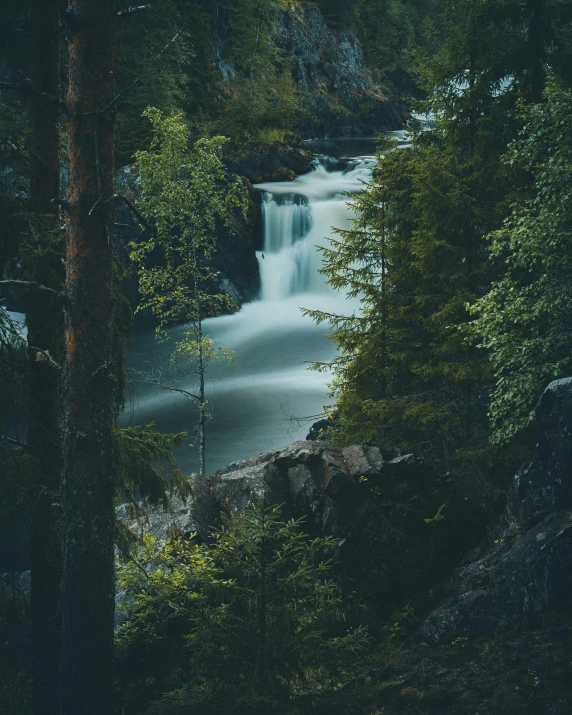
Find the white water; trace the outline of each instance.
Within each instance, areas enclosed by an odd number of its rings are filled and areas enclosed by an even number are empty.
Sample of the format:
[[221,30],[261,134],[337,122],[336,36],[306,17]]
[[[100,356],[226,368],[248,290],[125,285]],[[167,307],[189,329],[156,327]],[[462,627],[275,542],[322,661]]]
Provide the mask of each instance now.
[[[359,192],[370,176],[373,156],[361,156],[343,164],[328,157],[319,157],[313,171],[292,181],[261,184],[257,188],[263,191],[264,249],[257,254],[261,273],[261,295],[258,301],[245,305],[238,313],[205,321],[204,331],[219,344],[234,351],[236,363],[214,365],[209,375],[208,397],[213,415],[207,427],[207,472],[211,473],[232,461],[248,458],[262,451],[279,448],[296,439],[304,439],[312,422],[318,419],[328,401],[327,374],[308,371],[306,362],[331,360],[335,353],[334,345],[324,335],[328,326],[317,326],[300,312],[300,307],[320,309],[332,312],[349,312],[354,307],[327,286],[319,271],[321,260],[318,246],[326,245],[333,228],[349,227],[351,214],[348,192]],[[197,415],[196,406],[180,395],[149,386],[139,387],[126,422],[141,425],[154,420],[162,431],[177,432],[183,430],[193,433]],[[150,332],[136,338],[130,364],[143,367],[153,353],[164,361]],[[187,443],[178,453],[178,461],[186,472],[196,471],[198,459],[193,447]],[[173,328],[175,339],[185,328]],[[194,384],[190,381],[180,386],[190,389]]]

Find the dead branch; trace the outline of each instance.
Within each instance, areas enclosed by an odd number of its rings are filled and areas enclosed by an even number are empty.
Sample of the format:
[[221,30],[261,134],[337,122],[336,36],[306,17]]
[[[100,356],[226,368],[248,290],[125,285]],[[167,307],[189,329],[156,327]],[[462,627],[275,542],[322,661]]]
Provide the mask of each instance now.
[[23,80],[13,79],[8,81],[4,80],[0,80],[0,88],[13,90],[28,95],[43,99],[48,102],[57,104],[63,111],[67,111],[67,103],[59,99],[59,98],[37,89],[32,83],[30,79],[27,78]]
[[[141,78],[136,78],[130,85],[116,95],[99,113],[104,114],[118,102],[123,97],[142,82]],[[155,60],[159,59],[162,55],[169,47],[178,38],[181,33],[177,32],[165,45],[154,58]],[[151,7],[149,6],[140,6],[143,8]]]
[[117,16],[122,19],[131,15],[144,11],[148,10],[152,6],[149,4],[143,5],[130,7],[118,12]]
[[44,350],[34,346],[30,346],[30,350],[31,349],[42,355],[44,360],[55,370],[59,373],[63,370],[62,366],[51,357],[48,352],[44,351]]
[[53,296],[61,299],[65,298],[65,294],[61,292],[38,283],[34,281],[16,280],[2,280],[0,283],[0,288],[3,286],[10,288],[10,287],[19,288],[38,291],[39,292],[47,293]]
[[0,436],[0,441],[6,442],[11,445],[25,449],[29,448],[27,444],[18,440],[4,436],[2,436],[1,438]]
[[190,399],[200,402],[200,396],[188,390],[176,387],[164,381],[160,367],[152,372],[135,370],[129,370],[128,375],[131,382],[136,383],[152,385],[173,392],[178,393],[189,399]]
[[[139,210],[132,201],[123,194],[117,193],[109,198],[106,203],[113,201],[123,201],[130,210],[145,227],[154,235],[156,234],[155,228]],[[90,212],[95,208],[95,204]]]
[[128,93],[139,84],[142,82],[140,78],[136,78],[129,86],[120,92],[101,110],[100,114],[105,114],[112,106],[116,104],[119,99]]

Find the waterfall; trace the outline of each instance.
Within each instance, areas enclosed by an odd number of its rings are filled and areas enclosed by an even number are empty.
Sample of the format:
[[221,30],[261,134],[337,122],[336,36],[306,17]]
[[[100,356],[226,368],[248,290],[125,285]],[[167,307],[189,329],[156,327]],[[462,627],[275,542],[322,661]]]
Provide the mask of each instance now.
[[[335,345],[323,335],[328,331],[327,325],[317,325],[300,311],[301,307],[342,314],[359,309],[341,294],[332,290],[319,272],[321,257],[320,247],[329,245],[332,229],[350,228],[351,208],[349,194],[359,192],[371,175],[372,156],[338,160],[318,155],[313,170],[291,181],[260,184],[264,230],[264,245],[258,256],[261,273],[261,299],[243,306],[239,312],[205,320],[203,326],[206,336],[234,352],[235,363],[213,363],[207,375],[207,394],[213,417],[207,426],[207,469],[209,473],[231,462],[305,438],[310,425],[330,401],[327,384],[331,375],[308,370],[307,361],[328,362],[335,356]],[[137,391],[137,401],[130,419],[124,419],[123,423],[142,424],[153,421],[165,432],[187,431],[192,435],[196,422],[196,410],[183,396],[144,384]],[[158,348],[152,332],[136,335],[130,361],[135,368],[143,367],[148,354],[168,362],[168,357],[157,357]],[[197,455],[188,442],[177,451],[179,465],[188,473],[197,469]],[[184,326],[172,326],[174,339],[185,330]],[[193,377],[180,387],[193,390]]]
[[302,293],[324,294],[330,291],[319,271],[321,265],[320,247],[326,246],[333,229],[347,228],[349,223],[348,192],[361,191],[363,181],[369,179],[372,160],[369,156],[355,159],[346,166],[338,160],[319,154],[315,163],[315,170],[290,182],[276,182],[257,185],[263,193],[262,211],[264,230],[264,248],[258,254],[261,278],[261,301],[280,301]]

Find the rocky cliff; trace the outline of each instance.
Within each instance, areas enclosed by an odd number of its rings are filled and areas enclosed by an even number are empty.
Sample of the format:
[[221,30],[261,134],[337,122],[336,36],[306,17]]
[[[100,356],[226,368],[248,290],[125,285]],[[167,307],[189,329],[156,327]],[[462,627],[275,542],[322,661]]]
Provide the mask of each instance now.
[[298,87],[305,97],[307,117],[302,126],[303,133],[308,137],[321,137],[352,136],[396,129],[403,125],[407,110],[399,103],[392,90],[375,83],[365,63],[361,47],[355,35],[348,29],[333,29],[328,26],[318,9],[305,9],[292,5],[281,13],[277,44],[292,61],[292,74]]

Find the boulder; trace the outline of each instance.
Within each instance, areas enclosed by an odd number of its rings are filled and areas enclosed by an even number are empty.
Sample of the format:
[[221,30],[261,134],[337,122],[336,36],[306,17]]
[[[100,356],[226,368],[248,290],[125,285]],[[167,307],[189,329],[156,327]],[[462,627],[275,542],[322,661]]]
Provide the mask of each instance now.
[[530,528],[548,515],[569,508],[572,504],[572,377],[552,382],[543,393],[535,410],[535,417],[537,432],[537,443],[532,461],[522,467],[516,475],[510,492],[506,516],[508,523],[515,523],[525,529]]

